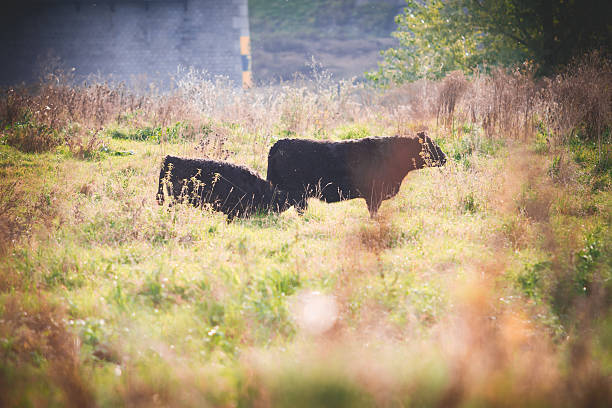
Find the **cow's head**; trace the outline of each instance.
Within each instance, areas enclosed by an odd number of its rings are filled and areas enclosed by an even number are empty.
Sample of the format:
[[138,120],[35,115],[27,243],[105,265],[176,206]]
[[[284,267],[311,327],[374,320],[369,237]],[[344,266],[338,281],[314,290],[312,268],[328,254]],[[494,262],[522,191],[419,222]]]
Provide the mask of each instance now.
[[446,162],[446,156],[439,146],[428,136],[423,132],[419,132],[417,135],[417,139],[421,146],[421,150],[419,155],[423,161],[423,165],[420,167],[439,167],[443,166]]

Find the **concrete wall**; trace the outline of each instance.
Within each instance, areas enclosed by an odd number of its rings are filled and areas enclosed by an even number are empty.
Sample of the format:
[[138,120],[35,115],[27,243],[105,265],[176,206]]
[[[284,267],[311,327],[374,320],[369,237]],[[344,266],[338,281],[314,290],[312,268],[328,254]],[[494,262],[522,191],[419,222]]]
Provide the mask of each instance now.
[[6,3],[0,8],[0,83],[5,85],[36,79],[40,71],[40,63],[45,61],[47,54],[59,57],[67,68],[74,68],[77,77],[84,77],[91,73],[112,74],[116,79],[128,81],[145,75],[149,78],[163,79],[176,72],[178,65],[189,66],[206,70],[211,74],[228,76],[239,85],[250,76],[242,72],[250,70],[248,10],[247,0],[14,0],[1,0]]

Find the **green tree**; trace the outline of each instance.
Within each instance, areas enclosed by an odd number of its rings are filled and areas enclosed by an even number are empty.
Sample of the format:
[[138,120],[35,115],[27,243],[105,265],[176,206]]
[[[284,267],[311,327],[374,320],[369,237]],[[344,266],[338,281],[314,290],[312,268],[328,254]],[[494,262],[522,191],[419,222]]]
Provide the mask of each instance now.
[[399,41],[399,46],[383,52],[384,59],[377,72],[369,73],[370,78],[379,82],[393,81],[398,82],[409,81],[424,77],[440,77],[453,70],[469,71],[480,65],[510,65],[529,59],[540,67],[540,73],[548,73],[560,65],[566,64],[573,57],[596,48],[601,48],[608,53],[612,42],[612,24],[608,12],[609,0],[406,0],[407,4],[403,14],[396,17],[398,28],[393,34]]

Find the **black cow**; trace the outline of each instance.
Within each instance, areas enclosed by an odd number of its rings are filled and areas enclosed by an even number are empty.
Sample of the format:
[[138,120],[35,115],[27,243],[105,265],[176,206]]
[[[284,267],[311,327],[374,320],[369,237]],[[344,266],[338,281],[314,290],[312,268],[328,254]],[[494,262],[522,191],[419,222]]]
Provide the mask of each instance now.
[[183,158],[172,156],[165,156],[160,174],[157,198],[160,205],[164,203],[164,198],[169,196],[176,200],[186,202],[198,206],[208,202],[214,210],[224,212],[230,221],[233,217],[246,217],[256,212],[281,212],[290,207],[287,194],[279,190],[247,168],[222,161]]
[[398,193],[403,179],[409,171],[429,166],[443,166],[446,161],[446,156],[439,147],[424,133],[419,133],[415,138],[398,137],[378,137],[347,141],[335,142],[295,139],[283,139],[276,142],[269,152],[267,179],[277,187],[289,193],[290,201],[300,213],[307,207],[307,197],[317,197],[327,202],[335,202],[346,199],[365,198],[371,217],[374,217],[383,200],[389,199]]

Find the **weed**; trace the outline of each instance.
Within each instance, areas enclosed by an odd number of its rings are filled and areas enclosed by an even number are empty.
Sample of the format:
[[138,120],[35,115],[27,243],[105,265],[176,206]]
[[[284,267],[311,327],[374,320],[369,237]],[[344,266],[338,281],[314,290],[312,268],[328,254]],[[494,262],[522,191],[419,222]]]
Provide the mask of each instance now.
[[141,141],[146,141],[159,142],[161,139],[161,134],[162,130],[161,127],[144,127],[146,128],[137,129],[136,131],[126,134],[121,133],[117,132],[112,134],[113,137],[118,138],[122,138],[130,140]]
[[550,152],[550,144],[548,132],[544,127],[544,125],[542,122],[538,122],[538,131],[535,136],[534,143],[535,148],[534,149],[536,153],[540,154],[544,154]]
[[463,211],[469,214],[473,214],[477,212],[479,209],[479,205],[476,201],[474,194],[471,192],[466,195],[462,201],[462,207]]
[[593,270],[598,260],[602,253],[602,245],[598,237],[598,232],[593,232],[586,237],[585,244],[583,248],[576,253],[576,258],[575,267],[576,271],[574,280],[578,290],[583,292],[587,295],[590,293],[593,280]]
[[550,177],[554,180],[559,178],[561,165],[561,157],[559,156],[554,156],[551,164],[547,172],[549,176]]
[[517,276],[517,282],[524,295],[535,300],[540,300],[542,296],[542,285],[551,266],[550,261],[536,262],[534,264],[525,266],[523,272]]
[[291,296],[300,285],[300,279],[298,274],[291,272],[282,272],[276,269],[270,272],[266,277],[276,295],[285,296]]
[[610,158],[612,152],[608,151],[604,158],[599,158],[596,144],[591,142],[582,142],[579,135],[569,140],[570,150],[572,152],[574,161],[583,169],[578,178],[579,181],[591,187],[593,191],[598,191],[605,190],[612,185],[612,158]]

